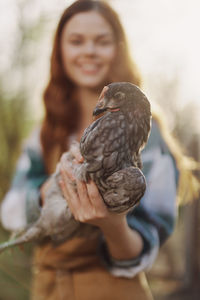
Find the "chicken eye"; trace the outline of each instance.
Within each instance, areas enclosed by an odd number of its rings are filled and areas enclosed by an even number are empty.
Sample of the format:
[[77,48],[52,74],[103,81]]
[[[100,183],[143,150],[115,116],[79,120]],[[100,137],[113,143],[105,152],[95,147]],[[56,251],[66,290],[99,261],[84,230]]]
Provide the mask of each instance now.
[[114,97],[115,99],[119,100],[123,100],[125,96],[125,94],[121,92],[117,92]]

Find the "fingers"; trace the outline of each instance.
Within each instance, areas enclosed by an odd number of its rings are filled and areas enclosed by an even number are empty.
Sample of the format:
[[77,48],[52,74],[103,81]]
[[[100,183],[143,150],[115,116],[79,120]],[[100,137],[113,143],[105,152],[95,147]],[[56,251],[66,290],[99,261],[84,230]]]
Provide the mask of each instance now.
[[82,205],[85,207],[91,206],[90,197],[89,199],[87,187],[85,183],[81,181],[78,180],[76,181],[77,185],[77,191],[79,195],[79,197],[81,200]]
[[60,161],[60,170],[64,177],[65,176],[66,176],[66,180],[68,176],[70,180],[75,181],[75,178],[73,174],[73,162],[68,158],[68,154],[63,154]]
[[77,216],[80,222],[83,222],[90,223],[90,221],[94,218],[95,214],[95,208],[93,207],[89,197],[87,187],[85,183],[81,181],[77,180],[77,190],[79,197],[80,201],[80,205],[78,211]]
[[[86,183],[75,178],[73,172],[74,168],[74,164],[77,164],[77,160],[76,162],[69,160],[66,153],[61,159],[60,170],[62,179],[60,184],[63,194],[67,201],[70,209],[74,217],[78,221],[83,222],[90,223],[95,225],[97,220],[104,218],[107,214],[107,208],[105,205],[97,187],[95,183],[93,182]],[[82,158],[79,151],[76,146],[71,148],[74,156],[76,155],[78,159]]]
[[105,203],[103,202],[103,198],[102,198],[96,185],[93,181],[90,181],[87,185],[88,194],[90,201],[95,208],[96,211],[103,212],[103,213],[108,211],[107,210]]
[[80,202],[80,207],[79,207],[77,216],[80,222],[83,222],[98,226],[102,223],[108,212],[103,202],[103,200],[94,182],[87,184],[83,182],[77,180],[77,188],[79,196]]

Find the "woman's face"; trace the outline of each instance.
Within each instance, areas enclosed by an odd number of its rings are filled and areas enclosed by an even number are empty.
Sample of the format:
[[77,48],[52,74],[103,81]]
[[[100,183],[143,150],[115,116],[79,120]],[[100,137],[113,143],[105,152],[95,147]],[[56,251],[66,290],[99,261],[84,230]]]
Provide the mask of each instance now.
[[108,77],[114,59],[116,54],[116,45],[112,29],[109,23],[98,13],[94,11],[90,11],[88,12],[78,13],[70,19],[68,23],[64,26],[61,39],[61,53],[65,71],[68,77],[75,83],[77,87],[92,88],[96,88],[103,84]]

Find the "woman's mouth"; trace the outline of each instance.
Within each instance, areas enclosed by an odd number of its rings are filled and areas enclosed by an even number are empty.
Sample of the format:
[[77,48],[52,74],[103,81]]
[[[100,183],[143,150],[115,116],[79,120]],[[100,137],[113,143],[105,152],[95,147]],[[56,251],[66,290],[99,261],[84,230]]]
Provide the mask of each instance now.
[[87,63],[79,65],[81,72],[85,74],[92,75],[93,75],[99,72],[100,68],[100,66],[96,64],[90,63]]

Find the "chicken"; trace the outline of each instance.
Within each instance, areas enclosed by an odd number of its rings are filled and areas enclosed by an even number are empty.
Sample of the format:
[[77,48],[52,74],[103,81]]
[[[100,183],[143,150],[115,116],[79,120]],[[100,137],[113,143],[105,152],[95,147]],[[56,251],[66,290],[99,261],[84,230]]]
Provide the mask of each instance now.
[[[110,83],[103,89],[93,113],[96,119],[88,128],[86,128],[80,142],[80,151],[84,159],[83,163],[75,166],[71,163],[75,177],[86,182],[91,179],[95,182],[104,201],[110,211],[117,213],[128,211],[136,205],[144,194],[146,187],[145,178],[141,170],[142,165],[140,157],[140,153],[147,141],[150,132],[151,122],[151,113],[150,104],[143,92],[136,86],[128,82]],[[9,247],[24,243],[30,241],[37,241],[49,236],[54,242],[60,242],[80,233],[86,232],[93,227],[76,221],[71,213],[67,203],[62,194],[58,183],[60,178],[59,163],[56,172],[50,178],[50,187],[46,194],[45,204],[42,209],[39,219],[22,233],[15,239],[4,243],[0,245],[0,252]],[[71,154],[68,152],[64,154],[63,159],[72,162]]]
[[146,97],[138,87],[130,83],[124,82],[119,83],[113,83],[104,88],[100,97],[97,105],[93,113],[94,116],[103,115],[90,125],[85,131],[80,142],[80,149],[81,153],[84,158],[84,162],[76,173],[79,179],[86,181],[90,178],[96,183],[105,203],[112,212],[121,212],[125,211],[136,204],[140,200],[144,193],[146,185],[144,177],[140,169],[141,165],[140,152],[146,143],[149,135],[151,118],[150,104]]

